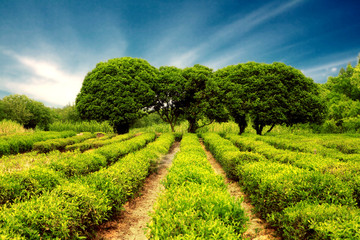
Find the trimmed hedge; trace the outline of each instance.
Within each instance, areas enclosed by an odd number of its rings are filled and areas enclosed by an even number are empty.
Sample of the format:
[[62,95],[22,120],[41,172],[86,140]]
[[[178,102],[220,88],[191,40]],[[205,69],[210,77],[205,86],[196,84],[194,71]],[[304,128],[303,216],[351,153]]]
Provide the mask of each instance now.
[[[147,175],[148,175],[153,161],[158,161],[159,157],[168,151],[174,140],[174,135],[170,133],[161,135],[155,142],[147,144],[147,147],[136,152],[130,153],[110,167],[99,171],[89,175],[83,180],[97,189],[102,191],[111,201],[114,208],[113,211],[121,210],[122,206],[134,193],[138,191]],[[149,133],[141,135],[142,136],[146,135]]]
[[[271,162],[273,155],[279,160],[281,154],[273,154],[278,151],[287,152],[277,149],[273,152],[273,147],[265,143],[246,137],[231,134],[226,136],[236,143],[242,149],[258,151],[267,155],[270,160],[251,161],[235,164],[237,173],[244,190],[248,193],[250,199],[254,205],[254,210],[259,213],[282,233],[285,239],[338,239],[343,238],[352,239],[356,239],[359,234],[358,219],[347,221],[360,212],[355,207],[354,191],[355,187],[349,182],[342,181],[334,175],[340,176],[342,174],[327,173],[323,173],[319,171],[314,171],[278,162]],[[230,149],[230,147],[222,147],[230,143],[225,141],[219,136],[212,133],[204,134],[204,140],[212,151],[219,154],[220,159],[225,152],[221,154],[221,149]],[[335,166],[346,166],[351,163],[341,163]],[[336,169],[328,168],[328,171]],[[337,170],[341,173],[341,168]],[[333,214],[333,217],[327,217]],[[308,164],[312,164],[310,160]]]
[[291,239],[295,240],[300,239],[360,239],[360,229],[359,225],[360,221],[360,213],[359,209],[345,206],[330,204],[316,204],[304,202],[300,202],[294,206],[285,209],[281,215],[271,219],[271,223],[280,228],[285,239]]
[[[16,171],[11,173],[0,175],[0,204],[3,204],[7,202],[12,202],[16,200],[26,200],[33,196],[38,196],[47,190],[51,190],[57,185],[61,183],[65,178],[76,177],[100,170],[101,168],[113,163],[126,154],[137,150],[145,146],[148,142],[153,141],[155,137],[155,133],[147,133],[124,142],[111,144],[107,147],[97,149],[97,152],[93,152],[71,155],[72,154],[56,155],[58,159],[52,159],[48,165],[44,166],[38,166],[22,171]],[[46,155],[42,156],[46,158]]]
[[222,177],[215,174],[209,163],[196,135],[191,134],[187,134],[183,136],[181,144],[181,151],[176,156],[171,167],[164,183],[166,189],[164,193],[159,197],[155,206],[155,211],[152,215],[152,221],[149,225],[151,239],[239,239],[246,228],[247,219],[240,203],[243,200],[236,200],[229,195],[227,188]]
[[32,150],[34,143],[41,141],[48,140],[46,139],[63,138],[68,137],[76,135],[76,133],[72,131],[58,132],[46,132],[42,131],[40,132],[36,132],[29,134],[30,133],[17,134],[13,134],[9,136],[5,136],[0,138],[0,157],[4,155],[14,154],[21,153]]
[[95,136],[95,134],[88,132],[84,132],[86,133],[82,133],[82,135],[78,135],[71,137],[64,138],[58,139],[51,139],[44,141],[38,142],[33,144],[33,150],[41,153],[45,153],[56,150],[63,151],[64,151],[66,146],[69,145],[85,141],[85,140],[96,137]]
[[52,189],[63,181],[63,176],[57,172],[51,169],[44,167],[37,167],[19,172],[13,172],[10,174],[6,174],[0,175],[0,204],[11,203],[16,200],[21,201],[27,200],[36,195],[40,195],[44,192]]
[[28,239],[78,239],[91,238],[91,230],[97,225],[109,218],[115,210],[120,210],[127,199],[132,196],[140,187],[148,173],[151,161],[158,161],[161,155],[166,153],[174,141],[174,135],[170,133],[161,136],[154,142],[149,144],[143,149],[134,153],[129,154],[110,167],[89,175],[72,183],[68,182],[55,188],[53,191],[46,193],[39,197],[26,202],[17,203],[3,208],[0,212],[0,236],[6,236],[10,238],[21,237]]
[[108,134],[105,136],[95,139],[89,139],[83,142],[70,145],[66,146],[65,149],[67,151],[72,151],[78,149],[82,152],[86,151],[87,150],[101,147],[110,144],[117,142],[124,141],[134,137],[135,135],[136,134],[132,134],[128,133],[129,134],[125,134],[114,136],[116,134]]
[[228,177],[234,180],[238,180],[237,166],[246,163],[256,161],[262,161],[266,160],[265,157],[260,154],[251,152],[242,152],[230,141],[221,137],[216,133],[206,133],[201,135],[208,150],[209,149],[216,159],[222,166]]

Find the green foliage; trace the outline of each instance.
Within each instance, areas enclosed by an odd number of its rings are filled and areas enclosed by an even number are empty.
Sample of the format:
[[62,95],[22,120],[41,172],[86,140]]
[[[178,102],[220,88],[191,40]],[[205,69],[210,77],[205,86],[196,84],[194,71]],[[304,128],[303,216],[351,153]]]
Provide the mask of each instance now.
[[73,136],[71,137],[54,139],[50,139],[43,141],[34,143],[33,148],[34,151],[37,151],[41,153],[45,153],[56,150],[63,151],[64,151],[66,146],[69,145],[81,142],[87,139],[96,137],[94,136],[96,135],[89,132],[86,132],[79,135]]
[[185,96],[185,89],[186,79],[182,75],[182,70],[175,67],[159,67],[159,75],[153,89],[156,95],[155,98],[154,110],[157,112],[163,121],[169,123],[173,133],[175,130],[174,128],[178,121],[178,120],[182,113],[181,105],[184,100]]
[[95,138],[97,139],[90,139],[86,140],[83,142],[77,143],[70,145],[66,146],[65,149],[67,151],[72,151],[77,149],[82,152],[86,151],[86,150],[98,148],[113,143],[122,141],[127,140],[135,136],[135,134],[133,134],[127,133],[129,134],[124,134],[115,136],[115,134],[105,134],[107,135],[100,137]]
[[0,136],[16,133],[19,133],[26,132],[26,131],[22,125],[14,121],[4,119],[0,121]]
[[82,239],[89,235],[87,229],[104,221],[110,208],[108,199],[99,191],[97,191],[85,185],[76,183],[70,183],[65,185],[60,186],[50,193],[45,194],[39,198],[35,198],[29,201],[14,204],[10,207],[6,207],[0,211],[0,217],[2,220],[0,224],[1,231],[6,233],[10,236],[22,236],[28,239]]
[[100,121],[109,120],[111,124],[114,128],[114,132],[121,133],[125,133],[129,131],[129,127],[136,119],[140,118],[143,114],[141,110],[152,105],[155,93],[151,90],[157,77],[158,70],[150,65],[147,61],[141,59],[126,57],[112,59],[104,63],[98,63],[95,69],[88,73],[84,80],[81,90],[76,99],[76,107],[82,119]]
[[48,167],[62,173],[69,178],[71,177],[85,175],[99,170],[107,165],[107,161],[105,156],[99,154],[93,153],[82,153],[84,154],[79,154],[72,157],[59,159],[50,163]]
[[11,154],[21,153],[32,150],[34,143],[45,140],[49,139],[69,137],[75,135],[75,132],[71,131],[64,132],[47,132],[23,133],[6,136],[0,138],[0,156]]
[[356,239],[360,238],[360,227],[359,229],[360,214],[359,209],[349,208],[350,207],[331,204],[310,204],[306,202],[301,202],[294,206],[286,209],[282,215],[277,219],[273,219],[273,223],[282,229],[284,238],[289,239]]
[[155,140],[156,135],[154,134],[156,133],[145,133],[126,141],[116,141],[115,143],[108,145],[106,145],[95,150],[94,152],[102,155],[106,157],[107,161],[110,163],[114,162],[119,158],[133,151],[135,151],[143,147],[148,143]]
[[77,111],[75,105],[71,105],[69,104],[61,108],[52,108],[51,110],[53,119],[58,122],[68,122],[75,123],[80,121],[81,119],[78,112]]
[[319,96],[319,90],[317,86],[311,79],[307,78],[298,70],[282,63],[264,64],[250,62],[245,64],[240,64],[233,66],[229,66],[217,71],[215,76],[223,91],[224,100],[229,111],[240,129],[240,134],[244,132],[247,123],[246,114],[250,116],[257,134],[262,134],[263,128],[267,125],[274,126],[278,124],[285,124],[289,126],[299,123],[315,122],[316,123],[321,122],[325,116],[325,106]]
[[183,136],[181,144],[181,152],[177,153],[164,183],[166,190],[159,198],[155,206],[155,211],[152,215],[152,222],[148,225],[151,231],[150,238],[157,239],[239,239],[246,228],[246,223],[247,219],[241,206],[241,200],[234,200],[227,191],[227,188],[222,177],[215,174],[197,137],[191,134],[187,134]]
[[220,163],[230,179],[238,180],[238,176],[237,171],[238,166],[249,162],[256,161],[262,161],[266,159],[263,156],[259,154],[251,152],[240,152],[238,148],[230,141],[226,139],[221,138],[218,134],[214,133],[206,133],[202,135],[203,139],[206,146]]
[[136,152],[131,152],[113,165],[108,168],[104,169],[89,175],[84,179],[86,182],[103,192],[104,195],[111,200],[112,211],[117,211],[121,209],[123,204],[139,189],[148,174],[153,162],[159,160],[160,156],[168,151],[174,140],[174,135],[169,133],[162,135],[153,142],[148,144],[146,147]]
[[279,213],[286,208],[298,202],[306,200],[311,202],[330,203],[354,206],[353,189],[347,184],[341,181],[334,176],[329,174],[323,174],[319,172],[302,169],[286,164],[265,161],[263,162],[256,162],[247,164],[238,169],[239,177],[246,191],[251,194],[251,200],[255,207],[256,211],[260,212],[265,217],[272,213]]
[[15,121],[22,125],[26,128],[33,128],[38,127],[42,129],[47,130],[49,125],[51,121],[51,115],[49,107],[45,107],[43,103],[30,99],[24,95],[15,95],[10,95],[3,98],[2,103],[3,113],[6,119]]
[[39,195],[48,190],[52,190],[56,186],[62,182],[62,175],[48,168],[36,167],[24,171],[14,172],[7,174],[0,174],[0,204],[4,204],[8,202],[13,202],[16,200],[26,200],[34,196]]
[[[159,160],[161,155],[168,151],[174,140],[174,134],[163,134],[154,142],[150,143],[143,149],[139,151],[131,153],[110,167],[99,171],[82,178],[76,178],[71,182],[65,181],[50,192],[45,192],[39,197],[34,197],[28,201],[22,202],[18,202],[0,209],[0,236],[6,236],[12,239],[57,239],[79,239],[92,238],[91,234],[95,226],[99,225],[110,216],[116,210],[120,210],[127,199],[131,197],[140,188],[143,181],[149,172],[150,166]],[[85,153],[78,159],[89,157],[93,153]],[[74,165],[73,170],[78,166],[81,168],[81,165]],[[93,157],[100,159],[99,155]]]
[[63,122],[64,121],[57,121],[50,124],[49,129],[51,131],[74,131],[78,133],[83,132],[90,132],[94,133],[98,132],[113,133],[113,129],[107,121],[102,122],[98,122],[93,120],[91,121],[71,122],[67,121]]
[[[195,133],[197,129],[207,125],[215,120],[219,122],[226,121],[228,118],[227,112],[219,99],[219,94],[220,90],[216,83],[212,78],[213,70],[207,67],[197,64],[192,67],[185,68],[182,75],[185,79],[185,98],[180,105],[185,118],[189,123],[188,132]],[[199,120],[208,120],[208,122],[201,125],[199,125]]]

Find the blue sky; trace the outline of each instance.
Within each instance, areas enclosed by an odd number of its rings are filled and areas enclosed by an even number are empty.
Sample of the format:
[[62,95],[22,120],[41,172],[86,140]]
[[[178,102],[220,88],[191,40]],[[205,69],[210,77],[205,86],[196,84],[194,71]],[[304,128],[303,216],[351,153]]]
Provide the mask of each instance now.
[[221,0],[217,1],[189,0],[164,1],[114,0],[0,0],[0,97],[11,94],[24,94],[49,106],[58,107],[74,103],[85,75],[95,67],[96,63],[113,58],[126,56],[143,58],[155,67],[166,66],[188,67],[198,63],[211,67],[215,70],[229,65],[251,61],[270,63],[278,61],[302,70],[304,74],[319,83],[326,82],[328,76],[336,76],[341,68],[350,63],[355,66],[360,49],[360,1],[339,0],[275,0],[265,1]]

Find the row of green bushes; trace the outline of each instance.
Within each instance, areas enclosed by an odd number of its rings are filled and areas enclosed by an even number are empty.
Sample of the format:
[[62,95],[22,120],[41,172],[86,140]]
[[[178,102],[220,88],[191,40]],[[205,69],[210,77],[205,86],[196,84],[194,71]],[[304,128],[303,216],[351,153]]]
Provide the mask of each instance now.
[[129,133],[127,134],[123,134],[115,136],[114,134],[106,134],[105,136],[95,139],[89,139],[83,142],[77,143],[70,145],[66,146],[65,149],[67,151],[72,151],[76,149],[78,149],[82,152],[86,151],[87,150],[101,147],[118,141],[118,142],[129,139],[135,136],[135,134]]
[[240,239],[242,234],[246,229],[247,218],[241,206],[242,199],[236,200],[229,195],[223,178],[215,173],[208,161],[205,153],[199,142],[197,136],[192,134],[185,134],[181,142],[181,151],[177,153],[164,183],[166,189],[163,194],[159,197],[155,206],[155,211],[152,215],[152,220],[149,226],[151,239]]
[[40,197],[34,198],[28,201],[16,203],[1,209],[0,214],[0,239],[83,239],[87,237],[91,237],[91,229],[106,220],[116,211],[120,210],[125,202],[139,189],[148,173],[151,163],[159,160],[161,155],[167,152],[174,140],[174,136],[171,133],[160,136],[155,142],[149,144],[144,148],[138,151],[129,154],[108,168],[104,168],[99,171],[63,184],[57,186],[53,191],[44,193]]
[[41,131],[43,132],[25,133],[13,134],[9,136],[5,136],[0,138],[0,157],[4,155],[14,154],[21,153],[32,150],[34,143],[45,140],[50,139],[70,137],[76,135],[76,133],[72,131],[58,132],[45,132]]
[[[269,160],[284,163],[289,163],[297,167],[329,174],[334,175],[352,187],[357,204],[360,206],[360,161],[351,161],[343,162],[334,158],[326,157],[322,156],[322,155],[304,152],[296,152],[289,150],[278,149],[266,142],[254,140],[258,138],[240,136],[233,134],[229,134],[225,136],[243,151],[250,151],[262,154]],[[291,141],[284,139],[280,141],[285,145],[287,141]],[[289,143],[289,145],[295,146],[295,143]]]
[[296,141],[290,141],[287,139],[271,136],[256,137],[257,141],[258,140],[264,141],[272,145],[277,148],[310,153],[317,154],[327,157],[338,159],[342,161],[360,161],[360,154],[356,154],[359,148],[360,141],[356,139],[346,139],[346,140],[342,137],[335,140],[331,140],[326,137],[317,136],[316,138],[301,138]]
[[49,126],[49,130],[52,131],[74,131],[78,133],[83,132],[90,132],[94,133],[98,132],[113,133],[113,129],[108,122],[87,121],[75,122],[69,122],[57,121],[55,122],[50,124]]
[[114,162],[118,159],[126,154],[137,150],[143,147],[149,142],[155,139],[155,133],[146,133],[124,142],[117,142],[108,146],[107,148],[100,148],[93,152],[71,155],[60,155],[58,159],[54,159],[47,166],[38,166],[22,171],[17,171],[10,173],[0,175],[0,203],[3,204],[7,202],[19,201],[28,199],[33,196],[41,195],[45,191],[50,190],[61,183],[61,181],[67,178],[84,175],[97,171],[106,166]]
[[69,145],[82,142],[88,139],[96,137],[95,136],[95,134],[89,132],[85,132],[80,135],[78,135],[70,137],[57,139],[50,139],[43,141],[34,143],[33,148],[33,150],[41,153],[45,153],[56,150],[63,151],[64,151],[66,146]]
[[[278,228],[285,239],[339,239],[344,237],[348,239],[355,239],[360,233],[358,226],[358,218],[349,222],[346,221],[351,217],[359,214],[359,210],[355,207],[355,201],[353,197],[353,188],[347,183],[342,181],[331,174],[303,169],[287,164],[276,162],[263,158],[253,158],[249,161],[242,162],[240,159],[234,160],[240,164],[234,164],[240,184],[247,193],[254,206],[255,211],[260,213],[267,221]],[[222,159],[222,156],[227,156],[226,152],[230,149],[231,141],[222,138],[218,135],[212,134],[204,134],[204,141],[210,150],[214,151],[214,154],[221,164],[228,162],[226,158]],[[236,139],[236,143],[240,145],[242,137],[233,135],[232,140]],[[330,210],[321,212],[320,211],[328,206]],[[327,217],[333,213],[335,217]],[[232,148],[230,154],[235,154]],[[310,208],[313,212],[309,212]]]

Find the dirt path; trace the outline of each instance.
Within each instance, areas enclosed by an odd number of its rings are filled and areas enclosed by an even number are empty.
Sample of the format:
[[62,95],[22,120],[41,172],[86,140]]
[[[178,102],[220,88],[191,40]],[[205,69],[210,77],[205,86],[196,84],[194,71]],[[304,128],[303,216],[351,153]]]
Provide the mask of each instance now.
[[257,216],[252,213],[253,206],[251,205],[249,200],[245,194],[242,191],[240,187],[237,182],[231,180],[226,177],[226,174],[219,163],[214,158],[210,151],[207,150],[202,142],[202,145],[206,152],[207,157],[210,163],[217,174],[224,176],[225,180],[228,185],[229,193],[236,198],[244,197],[244,201],[242,202],[242,206],[244,209],[250,220],[249,222],[248,229],[244,234],[244,238],[248,239],[257,240],[265,240],[269,239],[274,240],[280,240],[281,238],[276,236],[275,230],[270,228],[264,221]]
[[145,181],[143,188],[140,193],[139,196],[126,203],[124,206],[125,210],[112,221],[110,221],[101,226],[99,231],[94,239],[97,240],[113,240],[117,239],[126,240],[143,240],[147,239],[145,235],[146,224],[151,220],[150,216],[147,214],[152,210],[158,196],[158,195],[164,188],[161,181],[166,175],[174,157],[180,148],[179,142],[175,142],[171,148],[168,154],[163,157],[161,161],[157,172],[150,175]]

